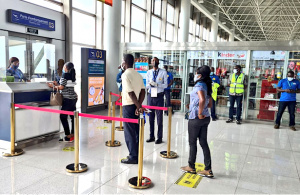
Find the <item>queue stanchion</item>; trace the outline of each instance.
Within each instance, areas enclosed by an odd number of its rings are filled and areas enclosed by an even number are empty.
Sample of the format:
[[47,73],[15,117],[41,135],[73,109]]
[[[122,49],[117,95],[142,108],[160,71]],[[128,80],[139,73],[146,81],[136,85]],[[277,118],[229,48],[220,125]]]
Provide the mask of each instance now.
[[24,153],[25,152],[21,149],[15,149],[15,104],[13,103],[11,103],[10,114],[10,123],[11,123],[10,125],[11,131],[10,135],[11,141],[10,153],[3,153],[3,156],[7,157],[11,157],[20,155]]
[[162,151],[160,152],[160,156],[164,158],[168,158],[172,159],[173,158],[177,158],[178,156],[176,152],[171,151],[171,135],[172,119],[172,109],[170,106],[168,109],[168,136],[167,143],[168,141],[167,146],[167,151]]
[[75,127],[74,138],[75,144],[74,142],[75,150],[75,163],[70,164],[66,166],[66,171],[70,173],[79,173],[87,171],[88,167],[87,165],[83,163],[79,163],[79,113],[80,112],[76,111],[74,113],[74,119]]
[[[106,141],[105,145],[109,147],[116,147],[121,145],[121,142],[120,142],[116,140],[115,139],[115,122],[113,119],[111,127],[111,140],[107,141]],[[112,114],[114,118],[115,116],[115,110],[116,104],[114,101],[112,108],[113,106],[112,110]]]
[[[111,114],[112,100],[112,96],[110,91],[109,96],[108,111],[108,115],[110,118]],[[110,120],[104,120],[104,123],[112,123],[112,121]]]
[[[123,123],[124,122],[120,121],[120,126],[115,128],[115,130],[120,131],[124,131]],[[120,118],[123,118],[122,109],[122,98],[120,100],[121,105],[120,103]],[[122,92],[121,95],[122,96]]]
[[140,114],[139,121],[139,147],[138,166],[138,176],[133,178],[129,179],[129,186],[136,189],[145,189],[150,187],[152,182],[151,181],[149,178],[145,177],[142,176],[143,170],[143,156],[144,138],[144,119],[143,114]]

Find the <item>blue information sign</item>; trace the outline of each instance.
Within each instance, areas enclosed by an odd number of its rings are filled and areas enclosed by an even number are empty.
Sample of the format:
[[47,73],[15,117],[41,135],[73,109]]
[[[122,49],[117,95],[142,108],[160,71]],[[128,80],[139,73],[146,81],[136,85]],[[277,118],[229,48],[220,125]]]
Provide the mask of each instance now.
[[96,59],[105,60],[106,52],[105,50],[91,49],[89,49],[89,59]]
[[8,22],[9,22],[26,26],[30,26],[33,27],[50,31],[55,31],[55,20],[53,20],[37,16],[14,10],[10,9],[8,11],[7,9],[8,15]]
[[104,74],[105,65],[104,60],[89,60],[88,65],[88,74]]

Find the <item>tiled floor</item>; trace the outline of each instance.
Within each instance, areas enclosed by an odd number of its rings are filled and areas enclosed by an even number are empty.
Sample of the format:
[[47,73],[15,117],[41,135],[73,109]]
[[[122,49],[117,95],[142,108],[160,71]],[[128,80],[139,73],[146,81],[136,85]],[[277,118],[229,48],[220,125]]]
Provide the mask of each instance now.
[[[167,136],[167,117],[164,118],[164,143],[159,145],[152,143],[145,143],[144,152],[144,164],[143,175],[149,177],[153,182],[153,187],[143,190],[132,189],[128,185],[128,179],[137,175],[137,165],[125,165],[120,163],[120,159],[128,155],[123,132],[115,131],[116,139],[123,144],[119,147],[111,148],[105,146],[105,142],[111,137],[110,125],[104,124],[102,120],[86,119],[80,119],[80,162],[87,164],[89,168],[87,172],[78,174],[70,174],[65,171],[65,166],[74,162],[74,152],[66,152],[61,150],[65,147],[73,146],[73,144],[63,143],[58,143],[57,139],[30,147],[25,148],[25,154],[12,158],[0,158],[0,194],[16,193],[35,194],[41,193],[46,194],[262,194],[267,193],[300,194],[300,188],[299,174],[300,168],[300,131],[293,132],[285,128],[274,130],[272,124],[245,123],[239,126],[235,124],[226,124],[224,120],[212,122],[209,127],[208,138],[212,156],[212,162],[215,179],[203,178],[196,189],[179,186],[173,183],[182,175],[179,167],[187,165],[189,150],[187,127],[187,123],[182,114],[177,113],[173,116],[172,127],[172,134],[171,149],[179,154],[178,159],[164,159],[160,157],[159,152],[167,148],[166,142]],[[197,161],[203,163],[203,154],[199,145]],[[149,127],[146,123],[145,140],[149,134]]]

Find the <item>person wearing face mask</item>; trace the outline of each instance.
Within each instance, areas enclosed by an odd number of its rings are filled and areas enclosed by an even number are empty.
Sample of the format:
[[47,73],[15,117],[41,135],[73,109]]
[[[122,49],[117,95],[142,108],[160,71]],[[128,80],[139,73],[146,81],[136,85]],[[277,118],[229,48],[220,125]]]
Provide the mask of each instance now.
[[210,76],[210,68],[207,66],[203,66],[198,68],[196,73],[195,80],[196,80],[195,85],[190,95],[190,99],[189,112],[190,110],[188,125],[188,131],[190,151],[189,152],[188,166],[181,167],[181,171],[192,173],[196,173],[195,166],[197,151],[197,139],[199,139],[200,145],[202,147],[204,158],[205,170],[197,172],[198,175],[211,178],[214,177],[212,170],[211,161],[211,156],[210,151],[207,140],[207,136],[208,126],[210,123],[210,116],[209,109],[212,105],[212,100],[211,96],[212,92],[212,82]]
[[210,77],[212,81],[212,100],[211,115],[212,121],[216,121],[217,119],[215,111],[215,106],[217,98],[217,91],[220,85],[220,80],[218,76],[214,74],[215,69],[213,68],[215,67],[211,67],[211,70]]
[[118,66],[119,72],[117,75],[116,80],[119,91],[120,92],[122,92],[122,75],[124,72],[124,68],[122,64]]
[[[68,111],[75,111],[76,109],[76,105],[78,97],[74,89],[74,88],[76,84],[76,73],[74,68],[74,64],[71,62],[67,62],[64,66],[62,71],[63,73],[59,83],[55,81],[54,80],[52,85],[52,83],[48,83],[49,88],[55,88],[56,90],[60,90],[63,96],[63,100],[61,110]],[[60,119],[64,129],[65,134],[65,138],[59,139],[59,142],[73,142],[74,140],[74,116],[70,115],[71,120],[72,124],[72,129],[70,133],[70,129],[68,121],[68,115],[62,114],[60,114]]]
[[[171,90],[171,86],[172,86],[174,81],[173,80],[173,74],[170,72],[168,72],[168,66],[166,65],[164,65],[164,68],[166,71],[167,72],[168,84],[167,88],[164,89],[164,93],[166,100],[166,107],[171,107],[171,100],[170,96]],[[168,111],[165,112],[168,114]]]
[[300,93],[300,84],[299,80],[293,78],[295,76],[293,71],[289,71],[287,75],[287,78],[285,79],[280,80],[277,87],[277,91],[281,93],[281,94],[277,116],[274,128],[278,130],[280,126],[280,122],[285,109],[288,107],[288,109],[290,117],[289,122],[289,126],[291,130],[296,131],[295,124],[295,117],[296,97],[296,93]]
[[243,98],[244,90],[246,87],[246,76],[242,73],[241,72],[241,67],[240,65],[236,65],[233,71],[234,73],[230,75],[229,80],[230,85],[229,94],[230,107],[229,110],[229,118],[226,122],[226,123],[230,123],[233,122],[233,117],[234,107],[235,101],[237,105],[236,120],[236,124],[240,125],[242,123],[241,122],[242,102]]
[[29,80],[25,77],[23,73],[19,68],[19,59],[15,57],[11,57],[9,61],[10,66],[9,64],[7,71],[6,69],[6,76],[14,76],[14,81],[17,82],[23,82],[21,81],[29,82]]
[[[155,56],[152,61],[153,67],[153,69],[152,69],[147,72],[146,81],[146,86],[148,90],[148,105],[150,106],[154,106],[163,107],[164,105],[164,90],[168,85],[168,81],[167,72],[163,69],[158,68],[159,63],[159,59]],[[151,110],[149,118],[150,128],[150,138],[145,142],[151,142],[156,141],[155,142],[155,144],[160,144],[162,143],[163,131],[163,111],[159,110]],[[156,111],[158,128],[157,137],[158,139],[155,141],[154,130],[155,114]]]

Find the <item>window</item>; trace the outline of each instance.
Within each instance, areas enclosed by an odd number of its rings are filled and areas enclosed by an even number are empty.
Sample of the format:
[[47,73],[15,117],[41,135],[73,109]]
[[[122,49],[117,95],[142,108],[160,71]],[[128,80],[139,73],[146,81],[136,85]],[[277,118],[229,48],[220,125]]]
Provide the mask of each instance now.
[[121,26],[121,42],[125,42],[125,27],[123,26]]
[[169,24],[167,24],[166,29],[166,40],[169,41],[173,41],[174,27],[173,25]]
[[152,8],[152,12],[153,14],[158,16],[161,17],[162,4],[161,0],[153,0]]
[[50,2],[52,1],[40,0],[23,0],[27,2],[28,2],[44,7],[51,9],[56,11],[63,12],[63,8],[61,4],[60,5],[61,1],[62,0],[54,0],[58,2],[59,3]]
[[161,42],[161,39],[157,38],[152,36],[151,38],[151,42]]
[[203,40],[206,41],[207,37],[207,30],[204,26],[203,31]]
[[73,0],[73,7],[83,11],[88,12],[94,14],[96,13],[96,1],[94,0]]
[[200,38],[198,37],[196,37],[196,42],[200,42]]
[[95,21],[95,17],[83,14],[76,11],[73,11],[73,21],[77,21],[75,22],[73,22],[73,42],[78,43],[89,45],[95,45],[96,27]]
[[132,3],[144,9],[146,9],[146,0],[132,0]]
[[145,34],[143,33],[137,32],[139,31],[131,30],[131,42],[145,42]]
[[124,25],[125,25],[125,15],[126,13],[125,8],[126,10],[125,4],[125,0],[123,0],[122,3],[122,7],[121,20],[121,24]]
[[145,19],[146,15],[145,11],[144,11],[140,9],[135,6],[132,6],[132,10],[131,25],[132,28],[140,31],[145,32]]
[[174,14],[175,10],[174,7],[169,4],[167,6],[167,22],[170,22],[168,23],[174,24]]
[[191,34],[189,34],[189,38],[188,42],[193,42],[193,35]]
[[196,36],[199,37],[200,33],[200,25],[198,23],[196,26]]
[[191,18],[189,21],[189,33],[193,34],[193,20]]
[[158,18],[154,16],[152,16],[152,20],[151,25],[152,25],[151,30],[151,35],[153,35],[157,37],[161,37],[161,20]]

